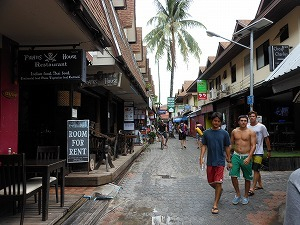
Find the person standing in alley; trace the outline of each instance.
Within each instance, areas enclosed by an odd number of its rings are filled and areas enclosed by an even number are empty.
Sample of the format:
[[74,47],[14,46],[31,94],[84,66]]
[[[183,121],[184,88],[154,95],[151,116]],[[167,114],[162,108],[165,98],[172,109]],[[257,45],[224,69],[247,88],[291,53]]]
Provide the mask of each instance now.
[[181,149],[186,148],[186,138],[187,126],[182,120],[181,122],[178,126],[179,135],[179,139],[181,144]]
[[204,163],[204,156],[207,150],[207,156],[206,165],[207,179],[210,186],[214,188],[215,192],[214,204],[211,210],[212,214],[218,214],[219,211],[218,206],[222,191],[222,185],[224,177],[225,157],[227,161],[230,161],[230,138],[228,132],[222,129],[221,128],[221,124],[223,120],[222,114],[219,112],[214,112],[211,117],[212,123],[212,127],[204,131],[202,139],[201,153],[199,159],[201,168]]
[[261,122],[260,124],[257,120],[257,112],[253,111],[252,111],[248,113],[249,121],[250,123],[246,126],[249,128],[253,130],[256,134],[256,147],[255,151],[253,155],[253,161],[252,168],[254,172],[252,186],[249,191],[249,196],[250,196],[254,195],[254,191],[256,190],[263,189],[263,187],[261,177],[260,170],[262,166],[263,154],[264,156],[263,142],[265,141],[267,149],[267,157],[269,158],[271,155],[271,147],[269,138],[269,134],[266,127]]
[[198,147],[196,148],[201,149],[202,143],[202,138],[204,130],[205,130],[203,126],[200,122],[197,121],[196,124],[196,129],[195,127],[196,131],[196,139]]
[[[249,200],[248,194],[250,189],[251,180],[253,179],[252,172],[252,156],[255,150],[256,146],[256,136],[255,132],[247,127],[248,119],[247,115],[242,115],[238,117],[238,122],[239,126],[232,131],[231,136],[231,145],[233,146],[234,152],[230,161],[228,161],[228,167],[230,170],[229,174],[231,177],[232,183],[236,193],[234,198],[232,201],[233,204],[236,205],[240,202],[244,205],[248,204]],[[240,175],[240,170],[242,170],[245,181],[245,193],[243,197],[241,197],[239,186],[238,178]]]

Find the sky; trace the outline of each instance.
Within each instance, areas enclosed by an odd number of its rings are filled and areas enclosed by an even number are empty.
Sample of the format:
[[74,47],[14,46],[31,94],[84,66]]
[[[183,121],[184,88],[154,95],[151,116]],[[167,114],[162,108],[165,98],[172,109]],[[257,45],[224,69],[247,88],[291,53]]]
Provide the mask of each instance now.
[[[260,2],[260,0],[193,0],[189,12],[191,16],[189,19],[195,20],[201,22],[208,30],[228,39],[231,39],[236,24],[236,20],[253,20],[257,12]],[[189,64],[185,64],[180,56],[180,54],[177,50],[177,66],[175,70],[174,80],[173,97],[182,87],[185,80],[196,80],[198,76],[199,66],[206,66],[207,58],[210,56],[215,56],[219,42],[223,42],[226,40],[215,37],[208,37],[206,34],[206,30],[197,28],[189,31],[196,40],[202,52],[200,63],[190,55]],[[146,25],[149,19],[155,16],[156,8],[152,0],[136,0],[136,21],[137,27],[142,27],[143,37],[153,29],[154,27]],[[161,83],[160,100],[162,104],[166,104],[170,93],[170,71],[166,71],[166,62],[162,59],[159,64],[159,71]],[[155,94],[159,97],[158,66],[155,62],[154,53],[150,53],[148,49],[147,55],[150,65],[152,77],[155,85]],[[163,5],[166,0],[160,0]]]

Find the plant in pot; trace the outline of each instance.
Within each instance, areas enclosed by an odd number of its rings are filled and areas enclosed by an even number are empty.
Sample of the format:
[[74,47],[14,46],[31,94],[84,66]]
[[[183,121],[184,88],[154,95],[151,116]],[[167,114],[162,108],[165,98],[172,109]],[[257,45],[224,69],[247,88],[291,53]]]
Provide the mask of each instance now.
[[156,137],[156,133],[153,131],[152,131],[148,133],[148,136],[149,140],[147,141],[151,144],[154,143],[155,137]]
[[152,86],[150,83],[146,83],[145,89],[147,90],[145,91],[150,91]]

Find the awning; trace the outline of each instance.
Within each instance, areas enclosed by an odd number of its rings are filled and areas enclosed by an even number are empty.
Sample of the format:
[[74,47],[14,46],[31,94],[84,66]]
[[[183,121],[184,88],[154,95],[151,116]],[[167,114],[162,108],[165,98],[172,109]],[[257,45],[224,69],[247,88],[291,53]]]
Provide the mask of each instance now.
[[187,121],[187,117],[183,116],[185,117],[178,117],[173,119],[173,122],[178,123],[180,123],[182,121]]

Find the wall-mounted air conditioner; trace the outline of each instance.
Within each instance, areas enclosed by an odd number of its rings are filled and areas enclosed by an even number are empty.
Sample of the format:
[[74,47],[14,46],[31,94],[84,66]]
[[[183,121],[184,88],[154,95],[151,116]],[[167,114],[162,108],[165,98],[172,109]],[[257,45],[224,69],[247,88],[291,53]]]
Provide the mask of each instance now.
[[228,84],[226,83],[222,83],[220,87],[222,93],[223,92],[227,92],[228,90]]
[[217,91],[215,89],[211,89],[209,92],[210,96],[210,100],[213,100],[217,98]]

